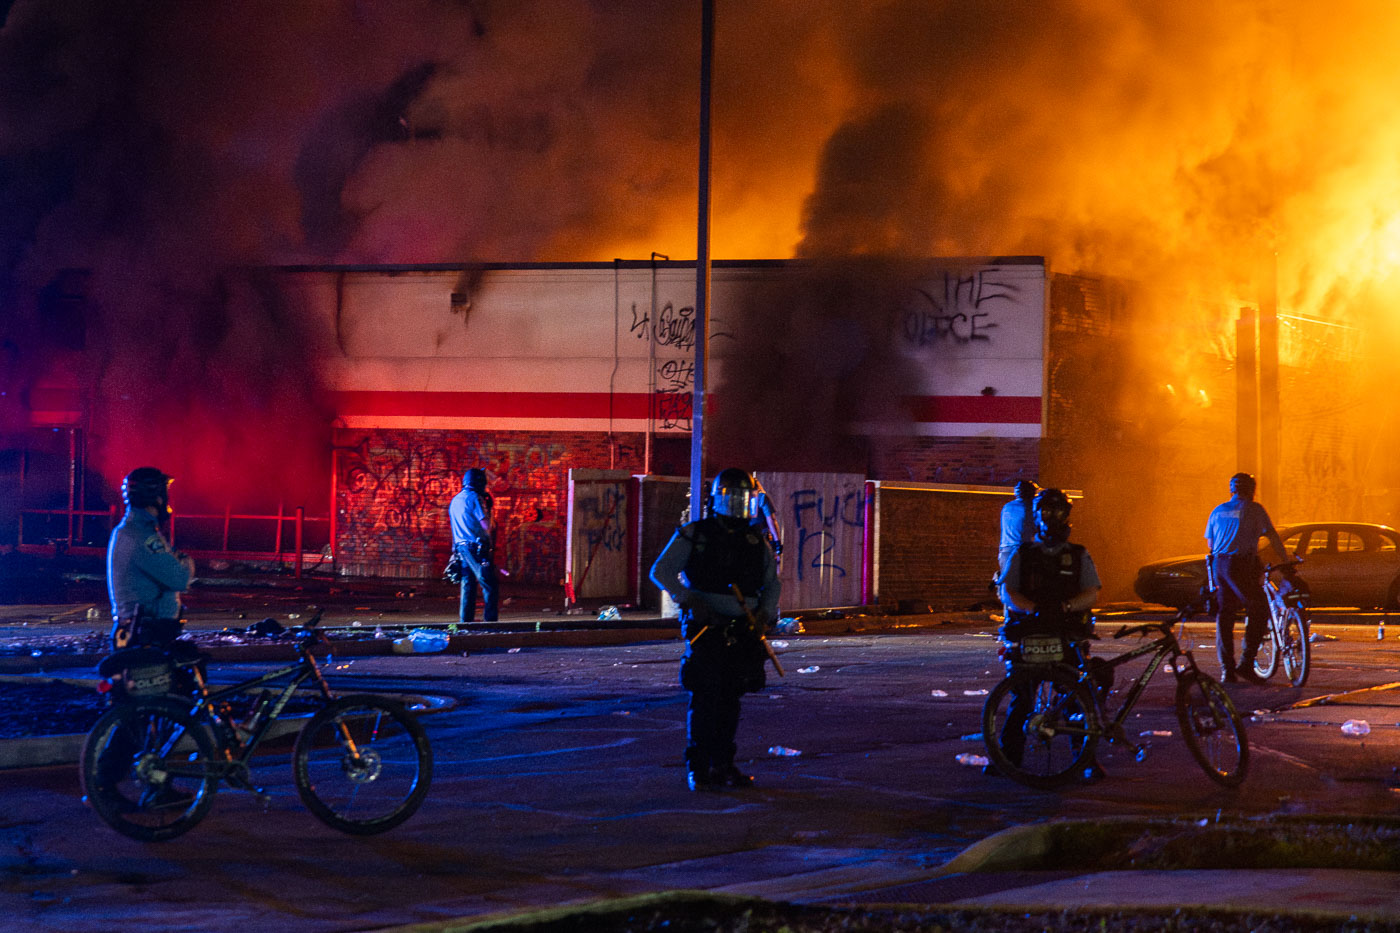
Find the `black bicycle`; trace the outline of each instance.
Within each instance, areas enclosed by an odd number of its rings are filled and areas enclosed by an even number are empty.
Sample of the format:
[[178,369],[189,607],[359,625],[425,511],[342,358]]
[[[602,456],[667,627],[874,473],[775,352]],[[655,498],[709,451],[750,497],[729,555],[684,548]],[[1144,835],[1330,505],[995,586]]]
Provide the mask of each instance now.
[[[1114,639],[1157,632],[1154,640],[1110,659],[1092,659],[1083,669],[1068,662],[1076,656],[1076,646],[1060,636],[1028,636],[1020,641],[1008,674],[990,693],[983,709],[983,736],[990,760],[1002,774],[1035,789],[1052,789],[1068,783],[1086,768],[1100,739],[1131,746],[1139,762],[1145,758],[1147,747],[1130,741],[1124,723],[1154,673],[1168,662],[1177,682],[1175,708],[1183,736],[1195,760],[1212,780],[1231,788],[1243,782],[1249,763],[1249,748],[1244,723],[1222,685],[1197,667],[1191,652],[1179,644],[1173,629],[1190,615],[1189,607],[1171,620],[1124,627],[1114,634]],[[1145,669],[1131,683],[1116,714],[1111,717],[1105,707],[1115,668],[1144,656],[1150,656]]]
[[[228,686],[210,687],[198,659],[168,660],[165,676],[142,675],[140,683],[192,683],[189,694],[134,695],[117,703],[98,720],[86,738],[79,761],[84,797],[104,822],[122,834],[143,841],[167,840],[190,830],[208,813],[219,783],[267,797],[253,782],[249,766],[260,745],[275,734],[297,733],[292,757],[294,782],[303,803],[318,819],[340,831],[361,836],[384,832],[404,822],[418,809],[428,791],[433,767],[431,749],[422,725],[400,702],[367,693],[335,697],[311,652],[323,640],[319,611],[295,633],[299,662]],[[311,680],[315,711],[299,730],[278,724],[300,686]],[[280,692],[264,688],[283,680]]]

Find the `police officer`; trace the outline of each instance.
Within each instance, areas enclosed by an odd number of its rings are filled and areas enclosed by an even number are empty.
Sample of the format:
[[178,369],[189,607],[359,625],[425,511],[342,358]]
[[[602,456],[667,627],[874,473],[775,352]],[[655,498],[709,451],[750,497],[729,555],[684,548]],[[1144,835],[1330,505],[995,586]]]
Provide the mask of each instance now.
[[1000,514],[1001,534],[998,555],[998,581],[1004,576],[1012,556],[1021,544],[1034,540],[1036,532],[1035,520],[1032,511],[1032,501],[1039,488],[1034,482],[1022,479],[1014,483],[1013,498],[1002,507]]
[[[1211,511],[1205,533],[1215,586],[1218,659],[1225,682],[1245,681],[1256,684],[1266,683],[1254,670],[1254,661],[1268,626],[1269,608],[1262,586],[1263,567],[1258,556],[1258,541],[1266,536],[1281,557],[1286,554],[1285,547],[1265,508],[1254,500],[1256,481],[1252,475],[1242,472],[1230,477],[1231,498]],[[1235,618],[1240,605],[1247,611],[1244,643],[1239,666],[1235,667],[1234,634]]]
[[[685,525],[674,534],[651,569],[651,580],[670,594],[679,607],[687,646],[681,661],[680,682],[690,694],[685,755],[688,785],[694,790],[748,787],[754,780],[734,765],[741,695],[761,689],[766,684],[764,632],[775,616],[780,590],[774,552],[754,526],[756,482],[748,472],[732,468],[721,471],[712,484],[709,516]],[[736,587],[745,599],[742,606],[731,588]]]
[[493,498],[487,490],[487,474],[482,468],[470,468],[463,474],[463,487],[450,502],[448,511],[452,534],[454,551],[462,561],[463,569],[459,595],[459,623],[468,624],[474,620],[478,586],[481,591],[483,603],[483,621],[490,622],[498,621],[499,592],[497,568],[494,559],[494,537]]
[[111,636],[114,651],[135,644],[166,648],[180,635],[182,626],[180,594],[188,589],[194,578],[194,563],[190,557],[172,550],[158,525],[170,516],[168,489],[171,478],[155,467],[140,467],[130,472],[123,480],[122,494],[126,507],[125,515],[110,535],[107,559],[108,588],[114,623]]
[[[1088,637],[1090,628],[1088,614],[1101,590],[1101,582],[1087,548],[1069,541],[1071,503],[1063,490],[1048,488],[1035,493],[1031,508],[1036,530],[1034,540],[1023,543],[1012,554],[1002,578],[1001,593],[1007,612],[1002,635],[1007,641],[1016,642],[1029,635],[1062,635],[1074,646]],[[1001,735],[1002,748],[1013,762],[1019,762],[1024,749],[1024,723],[1031,710],[1034,696],[1014,692]],[[1091,763],[1083,777],[1095,781],[1104,775],[1096,763]],[[1088,667],[1087,656],[1078,660]]]

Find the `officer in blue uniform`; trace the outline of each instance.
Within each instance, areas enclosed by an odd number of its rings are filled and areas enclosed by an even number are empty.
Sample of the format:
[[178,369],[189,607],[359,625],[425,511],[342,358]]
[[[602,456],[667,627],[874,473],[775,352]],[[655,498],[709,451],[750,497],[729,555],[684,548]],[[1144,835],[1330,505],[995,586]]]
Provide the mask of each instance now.
[[463,487],[450,502],[448,511],[452,534],[454,551],[462,561],[463,570],[459,594],[459,624],[469,624],[474,621],[477,593],[480,588],[483,604],[483,622],[498,621],[499,591],[498,574],[494,559],[494,537],[493,498],[487,490],[487,474],[482,468],[471,468],[464,472]]
[[[690,694],[687,722],[687,783],[693,791],[748,787],[754,780],[734,764],[741,695],[762,689],[766,685],[764,633],[775,617],[780,590],[774,551],[754,524],[756,483],[748,472],[732,468],[721,471],[712,484],[709,516],[682,526],[672,537],[652,567],[651,580],[669,593],[679,607],[687,646],[681,661],[681,684]],[[731,587],[737,587],[745,600],[741,606]]]
[[[1231,498],[1211,511],[1205,533],[1214,581],[1217,611],[1217,655],[1225,682],[1245,681],[1256,684],[1266,683],[1254,670],[1254,661],[1268,626],[1269,609],[1262,582],[1263,567],[1258,555],[1260,538],[1267,538],[1281,557],[1286,555],[1285,547],[1265,508],[1254,500],[1256,482],[1251,474],[1240,472],[1230,478]],[[1239,665],[1235,666],[1234,626],[1237,612],[1242,605],[1247,613],[1244,642]]]
[[1036,532],[1035,518],[1032,512],[1032,502],[1039,488],[1034,482],[1022,479],[1016,482],[1013,488],[1013,498],[1003,505],[1000,514],[1001,533],[998,554],[998,583],[1005,574],[1012,556],[1022,544],[1034,540]]
[[170,516],[168,489],[171,478],[155,467],[140,467],[130,472],[123,480],[122,494],[126,507],[125,515],[110,535],[107,559],[107,575],[113,622],[111,637],[113,650],[135,645],[149,645],[165,648],[180,635],[182,626],[180,594],[187,590],[194,579],[194,563],[190,557],[172,550],[158,526]]

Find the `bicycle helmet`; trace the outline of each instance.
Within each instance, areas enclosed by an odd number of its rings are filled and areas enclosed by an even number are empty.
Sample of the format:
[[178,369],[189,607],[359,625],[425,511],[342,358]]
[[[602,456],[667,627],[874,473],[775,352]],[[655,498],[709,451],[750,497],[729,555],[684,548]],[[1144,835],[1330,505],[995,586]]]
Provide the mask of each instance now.
[[168,486],[174,479],[155,467],[140,467],[127,474],[122,483],[122,500],[128,508],[137,509],[156,507],[161,516],[170,514]]

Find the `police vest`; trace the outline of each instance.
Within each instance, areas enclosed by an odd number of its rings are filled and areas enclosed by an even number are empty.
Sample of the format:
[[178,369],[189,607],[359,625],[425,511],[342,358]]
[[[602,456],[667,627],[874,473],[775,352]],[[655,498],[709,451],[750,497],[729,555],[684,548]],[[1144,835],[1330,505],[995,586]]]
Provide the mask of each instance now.
[[768,547],[759,534],[746,524],[736,527],[718,517],[710,517],[688,525],[682,532],[691,543],[691,552],[683,571],[689,588],[703,592],[731,594],[730,585],[737,585],[745,597],[756,597],[763,586]]
[[1020,566],[1020,581],[1019,592],[1037,604],[1061,604],[1071,599],[1082,591],[1081,573],[1085,551],[1083,546],[1071,543],[1055,552],[1047,551],[1037,544],[1023,544],[1019,550]]

